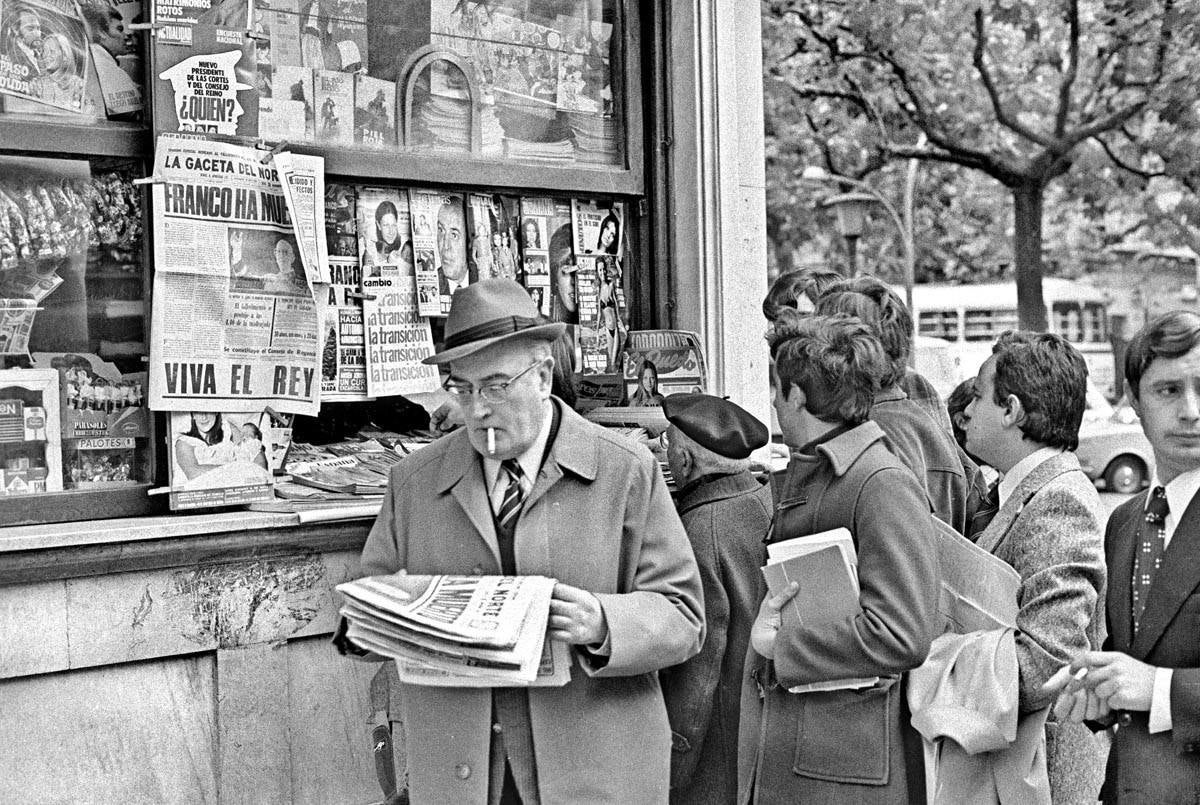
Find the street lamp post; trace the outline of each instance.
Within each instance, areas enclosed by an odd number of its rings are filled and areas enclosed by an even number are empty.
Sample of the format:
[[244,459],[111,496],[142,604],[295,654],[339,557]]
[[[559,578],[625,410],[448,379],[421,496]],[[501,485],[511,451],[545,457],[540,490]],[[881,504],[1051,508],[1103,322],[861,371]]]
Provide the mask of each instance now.
[[863,232],[867,209],[877,201],[874,196],[863,193],[844,193],[831,197],[824,202],[823,206],[832,207],[836,214],[838,232],[846,241],[850,267],[849,274],[852,278],[857,272],[857,243]]
[[915,278],[915,250],[913,230],[913,198],[916,180],[917,160],[909,160],[904,196],[905,215],[901,214],[891,202],[870,184],[854,178],[831,173],[817,166],[809,166],[802,171],[801,179],[827,184],[839,184],[856,189],[861,192],[840,194],[827,200],[824,206],[833,206],[838,215],[838,231],[846,239],[851,256],[851,275],[856,271],[855,252],[842,220],[842,206],[847,204],[847,200],[856,207],[859,218],[858,229],[854,237],[855,243],[862,232],[862,216],[865,211],[864,201],[878,203],[888,214],[901,236],[904,264],[905,301],[911,312],[913,302],[912,297]]

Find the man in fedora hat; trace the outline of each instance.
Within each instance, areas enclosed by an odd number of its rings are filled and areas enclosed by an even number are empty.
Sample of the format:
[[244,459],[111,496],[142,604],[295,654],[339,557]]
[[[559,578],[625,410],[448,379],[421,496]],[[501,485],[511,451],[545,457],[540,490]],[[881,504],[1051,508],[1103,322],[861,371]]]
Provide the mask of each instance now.
[[696,556],[703,585],[707,629],[700,653],[683,664],[663,671],[661,675],[672,730],[671,801],[682,803],[731,803],[736,800],[738,732],[742,675],[750,634],[765,588],[760,570],[765,561],[764,540],[773,512],[771,487],[760,483],[749,471],[750,452],[768,443],[767,427],[734,402],[707,394],[672,394],[663,400],[662,408],[669,425],[664,435],[667,458],[678,489],[678,509]]
[[512,279],[488,279],[455,292],[441,349],[426,362],[449,368],[445,388],[460,399],[465,426],[402,461],[392,472],[382,509],[362,553],[364,573],[538,574],[556,578],[548,635],[575,647],[571,681],[563,687],[474,689],[404,686],[402,693],[411,797],[414,802],[488,803],[667,802],[671,732],[656,670],[685,660],[699,651],[704,623],[701,585],[693,554],[653,456],[643,448],[582,419],[551,394],[551,344],[565,329],[562,323],[540,324],[530,296]]

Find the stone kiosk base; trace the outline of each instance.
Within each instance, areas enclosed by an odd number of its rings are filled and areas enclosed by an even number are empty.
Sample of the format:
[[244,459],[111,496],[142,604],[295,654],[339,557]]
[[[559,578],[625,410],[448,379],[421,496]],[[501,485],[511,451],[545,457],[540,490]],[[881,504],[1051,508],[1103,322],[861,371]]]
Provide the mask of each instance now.
[[[0,803],[372,803],[384,799],[376,774],[373,732],[393,711],[387,666],[339,657],[329,642],[336,620],[336,584],[358,576],[358,556],[371,520],[299,525],[297,515],[238,512],[196,516],[105,521],[0,529]],[[398,724],[393,726],[395,767],[403,780],[403,737]]]

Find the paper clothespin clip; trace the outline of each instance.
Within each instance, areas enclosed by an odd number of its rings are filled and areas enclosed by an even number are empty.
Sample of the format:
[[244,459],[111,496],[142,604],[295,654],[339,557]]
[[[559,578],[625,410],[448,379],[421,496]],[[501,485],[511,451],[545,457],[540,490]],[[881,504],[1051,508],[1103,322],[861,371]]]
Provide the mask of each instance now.
[[145,22],[141,23],[133,23],[125,26],[125,30],[130,32],[143,31],[156,31],[161,29],[164,27],[164,23],[152,22],[154,23]]
[[271,419],[273,423],[282,427],[290,426],[292,421],[292,415],[284,414],[279,413],[269,406],[264,408],[264,413]]
[[159,177],[155,176],[137,178],[132,180],[132,184],[136,186],[141,185],[147,185],[162,184],[163,180]]
[[259,141],[255,143],[256,149],[268,151],[259,159],[260,163],[265,164],[269,163],[273,158],[277,154],[289,147],[290,143],[286,140],[282,140],[272,146],[263,141]]
[[270,42],[270,38],[267,34],[249,29],[244,31],[245,38],[257,41]]
[[344,293],[347,298],[354,298],[363,300],[374,301],[378,298],[375,295],[362,293],[357,291],[349,290]]

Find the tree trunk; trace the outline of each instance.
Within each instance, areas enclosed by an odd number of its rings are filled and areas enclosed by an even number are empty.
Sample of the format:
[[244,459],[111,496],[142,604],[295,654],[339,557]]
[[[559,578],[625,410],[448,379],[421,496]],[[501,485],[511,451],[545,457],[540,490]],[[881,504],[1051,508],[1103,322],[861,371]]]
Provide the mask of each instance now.
[[1048,329],[1046,310],[1042,287],[1042,213],[1044,185],[1034,184],[1012,188],[1014,203],[1014,239],[1013,243],[1016,274],[1019,325],[1021,329],[1043,332]]

